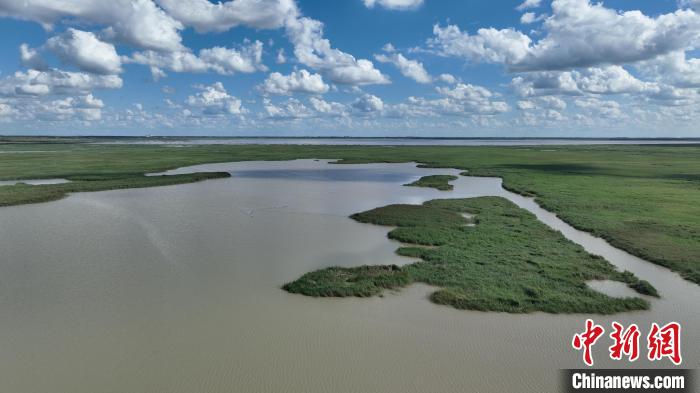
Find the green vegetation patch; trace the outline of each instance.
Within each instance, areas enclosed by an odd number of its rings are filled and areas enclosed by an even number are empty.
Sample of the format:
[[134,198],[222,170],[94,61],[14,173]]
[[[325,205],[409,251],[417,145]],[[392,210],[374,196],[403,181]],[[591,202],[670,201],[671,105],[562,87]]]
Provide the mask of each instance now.
[[380,294],[383,290],[406,286],[412,282],[408,272],[396,265],[388,266],[364,266],[353,268],[332,267],[305,274],[298,280],[285,285],[283,289],[293,293],[300,293],[308,296],[323,297],[343,297],[352,296],[367,297]]
[[228,172],[203,172],[201,173],[174,175],[146,176],[139,174],[126,174],[80,175],[66,177],[72,182],[52,185],[38,185],[18,184],[10,186],[0,186],[0,206],[5,206],[32,203],[38,203],[61,199],[70,193],[135,188],[153,187],[189,183],[211,179],[231,177]]
[[420,258],[421,261],[400,268],[392,266],[367,266],[351,269],[333,267],[309,273],[283,287],[287,291],[312,296],[369,296],[378,294],[385,288],[401,287],[413,282],[420,282],[441,288],[430,296],[433,302],[461,309],[523,313],[539,311],[551,313],[596,313],[607,314],[625,311],[648,309],[649,303],[641,298],[614,298],[590,289],[585,282],[592,280],[613,280],[623,282],[640,293],[657,296],[656,291],[648,282],[639,280],[631,272],[620,272],[602,257],[589,254],[581,247],[537,220],[535,216],[500,197],[480,197],[482,198],[432,200],[422,205],[391,205],[350,216],[359,222],[398,227],[389,233],[389,237],[412,245],[399,248],[398,254]]
[[405,186],[423,187],[434,188],[443,191],[448,191],[453,190],[454,186],[448,183],[451,181],[457,180],[459,178],[457,176],[449,175],[430,175],[421,177],[420,179],[408,184],[405,184]]

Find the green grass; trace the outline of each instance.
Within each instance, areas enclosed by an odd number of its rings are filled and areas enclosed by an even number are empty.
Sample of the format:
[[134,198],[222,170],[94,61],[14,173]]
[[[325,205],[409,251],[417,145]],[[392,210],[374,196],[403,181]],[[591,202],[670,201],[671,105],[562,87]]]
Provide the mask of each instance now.
[[[589,288],[585,283],[590,280],[614,280],[623,282],[640,293],[659,295],[648,282],[638,280],[631,272],[618,272],[615,267],[601,257],[588,254],[584,249],[542,223],[532,214],[499,197],[483,197],[466,199],[442,199],[429,201],[422,205],[390,205],[350,216],[359,222],[398,227],[390,232],[388,237],[412,245],[399,248],[398,254],[419,257],[421,261],[401,268],[390,266],[347,268],[332,267],[309,273],[284,287],[287,291],[312,296],[369,296],[379,294],[383,289],[401,287],[413,282],[420,282],[441,288],[429,297],[433,302],[461,309],[523,313],[539,311],[551,313],[599,313],[604,314],[649,308],[648,302],[640,298],[612,298]],[[464,218],[465,213],[472,217]]]
[[152,187],[189,183],[211,179],[231,177],[228,172],[206,172],[201,173],[164,176],[122,175],[92,175],[70,176],[66,177],[72,182],[54,185],[35,185],[19,184],[11,186],[0,186],[0,206],[47,202],[60,199],[71,193],[77,192],[100,191],[120,189]]
[[[576,146],[508,147],[410,146],[393,147],[371,146],[335,146],[205,145],[185,147],[142,145],[94,145],[74,142],[81,140],[63,138],[33,139],[6,138],[10,144],[0,144],[0,179],[70,178],[74,176],[117,175],[127,173],[136,175],[204,163],[256,160],[282,160],[306,158],[339,159],[341,163],[400,162],[418,162],[425,166],[462,169],[474,176],[497,176],[503,178],[505,188],[524,195],[535,197],[538,203],[575,227],[605,239],[615,246],[640,257],[678,272],[686,279],[700,284],[700,162],[700,145],[662,146]],[[69,192],[94,190],[88,186],[67,191],[65,185],[48,185],[41,188],[8,190],[0,186],[0,206],[58,199]],[[158,185],[161,180],[151,179],[133,181],[136,186]],[[131,182],[120,182],[119,188],[127,186]]]
[[318,297],[345,297],[349,296],[366,297],[378,295],[384,290],[402,287],[411,283],[411,278],[406,271],[395,265],[388,266],[363,266],[352,268],[331,267],[306,274],[297,281],[287,284],[283,288],[289,292]]
[[448,183],[451,181],[458,180],[458,176],[448,175],[430,175],[428,176],[424,176],[417,180],[411,183],[404,185],[406,186],[423,187],[434,188],[438,190],[445,191],[453,190],[454,186]]

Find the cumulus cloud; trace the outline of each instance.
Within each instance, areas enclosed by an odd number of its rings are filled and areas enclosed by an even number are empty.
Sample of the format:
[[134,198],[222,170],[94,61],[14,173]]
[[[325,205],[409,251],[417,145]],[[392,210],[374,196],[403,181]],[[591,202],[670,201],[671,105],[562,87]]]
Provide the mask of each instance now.
[[700,59],[694,58],[689,59],[684,51],[676,51],[639,64],[636,67],[645,75],[657,81],[663,82],[684,88],[700,87]]
[[84,71],[100,74],[116,74],[121,72],[121,60],[116,51],[114,45],[99,40],[93,33],[69,28],[66,32],[60,35],[50,38],[47,42],[45,46],[64,62],[75,66]]
[[263,71],[267,69],[262,63],[263,45],[259,40],[237,49],[233,48],[217,47],[201,49],[197,55],[188,51],[163,52],[149,51],[137,52],[125,60],[129,62],[147,65],[154,68],[156,72],[165,69],[176,72],[190,72],[194,73],[213,72],[223,75],[230,75],[236,73],[251,73],[257,71]]
[[205,86],[201,85],[195,87],[200,91],[194,95],[188,96],[186,103],[189,107],[201,109],[204,115],[223,115],[227,114],[236,115],[241,115],[245,113],[241,100],[233,96],[229,95],[224,86],[221,82],[215,82],[214,84]]
[[287,61],[284,48],[280,48],[277,53],[276,59],[276,63],[279,64],[285,64]]
[[507,112],[509,108],[505,102],[497,99],[494,93],[484,87],[468,84],[460,83],[452,88],[448,87],[437,87],[436,91],[446,97],[440,103],[442,110],[448,113],[458,114],[463,113],[472,114],[476,113],[481,114],[494,114]]
[[48,66],[38,50],[29,47],[27,44],[24,43],[20,45],[20,59],[21,63],[24,67],[36,70],[47,70]]
[[410,10],[415,9],[419,7],[423,4],[424,0],[362,0],[366,7],[373,8],[376,4],[384,8],[392,10]]
[[549,71],[529,73],[513,78],[511,86],[519,96],[524,97],[552,95],[580,95],[585,93],[596,94],[628,94],[637,93],[652,94],[659,91],[660,85],[656,83],[642,81],[632,75],[624,68],[620,66],[610,66],[606,67],[593,67],[580,70],[568,71]]
[[444,74],[439,75],[438,80],[444,83],[451,84],[453,84],[457,82],[457,77],[456,79],[453,75],[446,73],[442,73]]
[[641,93],[658,91],[659,87],[658,84],[642,81],[633,76],[625,69],[619,66],[609,66],[601,68],[595,67],[573,72],[573,76],[581,90],[585,92],[599,94]]
[[470,60],[505,64],[511,72],[559,70],[607,65],[619,65],[652,59],[656,57],[693,46],[700,36],[700,15],[690,10],[682,10],[650,18],[639,11],[620,12],[606,7],[601,3],[592,4],[589,0],[553,0],[552,5],[552,15],[546,18],[543,24],[544,37],[536,43],[527,35],[510,28],[506,29],[482,28],[472,35],[461,31],[456,25],[434,26],[434,37],[428,41],[428,45],[442,55],[460,57]]
[[407,117],[423,117],[456,116],[485,120],[484,118],[508,112],[510,108],[506,102],[500,99],[498,95],[483,87],[469,84],[459,83],[453,87],[437,87],[436,91],[443,97],[435,99],[428,99],[421,97],[409,97],[406,102],[388,107],[387,112],[391,115],[398,118]]
[[294,53],[297,59],[301,64],[319,71],[326,76],[333,82],[341,84],[357,85],[380,84],[389,83],[389,79],[376,69],[371,61],[364,59],[358,59],[347,53],[332,47],[329,40],[323,37],[323,24],[319,21],[306,17],[289,20],[286,24],[286,31],[294,47]]
[[5,122],[9,121],[12,117],[18,113],[15,109],[9,103],[2,99],[0,99],[0,121]]
[[681,7],[690,8],[696,10],[700,10],[700,0],[679,0],[679,6]]
[[88,93],[95,89],[118,89],[122,87],[122,79],[115,75],[99,75],[77,72],[71,72],[54,69],[46,71],[30,70],[23,72],[19,71],[10,76],[0,79],[0,95],[7,96],[63,94],[71,94]]
[[577,107],[581,108],[591,116],[602,117],[613,119],[623,117],[623,113],[621,109],[621,105],[616,101],[608,100],[601,100],[597,98],[587,97],[589,98],[576,99],[574,102]]
[[531,12],[526,12],[521,16],[520,21],[523,24],[530,24],[536,22],[537,22],[546,18],[546,15],[541,15],[537,16],[535,13]]
[[54,23],[67,19],[72,19],[106,27],[103,33],[111,38],[123,41],[141,48],[170,51],[183,49],[179,32],[183,27],[181,23],[172,18],[150,0],[66,0],[62,1],[48,0],[0,0],[0,16],[4,16],[41,23],[45,28],[50,29]]
[[559,111],[567,108],[567,103],[562,99],[558,97],[554,96],[544,96],[536,98],[525,100],[518,100],[517,105],[518,109],[523,110],[531,110],[540,109],[555,110]]
[[432,78],[426,70],[421,62],[414,60],[409,60],[400,53],[393,51],[393,47],[389,44],[384,48],[388,53],[375,55],[375,59],[381,63],[390,63],[396,66],[403,75],[419,83],[427,84],[432,82]]
[[288,95],[297,92],[315,94],[323,94],[329,91],[329,86],[323,80],[322,76],[318,74],[313,74],[306,70],[294,71],[290,74],[286,75],[276,72],[270,74],[260,87],[261,91],[269,94]]
[[336,116],[345,114],[346,106],[337,102],[332,102],[326,101],[320,98],[314,97],[310,97],[309,101],[314,110],[322,114],[329,115],[334,115]]
[[263,101],[263,107],[266,117],[277,120],[290,120],[313,117],[314,113],[299,100],[291,98],[286,101],[279,104],[274,104],[270,99],[266,98]]
[[62,121],[77,119],[85,121],[93,121],[100,120],[102,116],[102,109],[104,105],[102,101],[89,94],[88,95],[76,97],[68,97],[39,104],[39,110],[35,111],[35,115],[39,120]]
[[428,41],[428,45],[437,50],[440,55],[460,57],[473,61],[482,61],[495,63],[516,64],[520,62],[529,54],[532,41],[530,37],[511,28],[499,30],[492,28],[484,28],[478,29],[476,35],[471,35],[466,32],[462,32],[458,26],[450,25],[443,27],[435,25],[433,29],[434,37]]
[[533,8],[536,8],[540,6],[542,0],[524,0],[520,5],[515,8],[520,11]]
[[260,29],[276,29],[283,26],[287,18],[296,16],[298,12],[295,0],[235,0],[213,3],[207,0],[157,0],[158,4],[177,20],[188,26],[193,26],[198,32],[225,31],[237,26],[245,26]]
[[537,108],[537,107],[536,103],[531,100],[519,100],[517,103],[517,108],[521,110],[532,110]]
[[361,112],[367,113],[376,112],[381,112],[384,108],[384,104],[382,100],[378,97],[370,94],[365,94],[352,103],[352,107],[357,110]]

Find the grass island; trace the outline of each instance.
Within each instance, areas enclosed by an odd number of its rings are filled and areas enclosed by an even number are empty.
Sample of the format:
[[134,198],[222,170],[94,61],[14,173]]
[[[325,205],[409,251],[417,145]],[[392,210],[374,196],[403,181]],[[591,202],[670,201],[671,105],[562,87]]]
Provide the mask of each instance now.
[[452,181],[457,180],[458,176],[448,175],[430,175],[428,176],[424,176],[417,180],[411,183],[405,185],[405,186],[422,187],[433,188],[442,191],[447,191],[451,190],[455,187],[448,182]]
[[417,281],[439,287],[430,297],[433,302],[461,309],[523,313],[539,311],[551,313],[597,313],[604,314],[649,308],[649,302],[639,297],[614,298],[590,289],[585,283],[590,280],[613,280],[625,283],[631,288],[644,295],[659,296],[653,286],[628,272],[620,272],[602,257],[589,254],[581,247],[539,221],[529,212],[500,197],[479,197],[481,198],[431,200],[422,205],[391,205],[352,215],[359,222],[396,227],[387,236],[406,245],[397,250],[398,254],[422,260],[405,266],[363,266],[355,268],[330,267],[309,273],[283,287],[286,291],[311,296],[374,296],[387,289],[399,288]]

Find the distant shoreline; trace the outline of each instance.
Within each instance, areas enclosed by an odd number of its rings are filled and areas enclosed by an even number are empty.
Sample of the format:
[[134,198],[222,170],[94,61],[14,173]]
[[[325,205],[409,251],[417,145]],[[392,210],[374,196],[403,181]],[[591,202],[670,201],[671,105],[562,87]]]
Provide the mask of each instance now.
[[700,144],[700,137],[658,137],[611,137],[607,138],[603,137],[429,137],[407,136],[379,136],[375,137],[363,136],[274,136],[268,135],[258,136],[205,136],[187,135],[179,136],[175,135],[163,136],[106,135],[71,135],[67,136],[45,135],[0,135],[0,141],[7,139],[134,139],[139,140],[144,139],[151,140],[164,139],[168,140],[179,139],[256,139],[293,139],[304,140],[325,139],[348,140],[448,140],[503,141],[548,140],[593,141],[696,141]]

